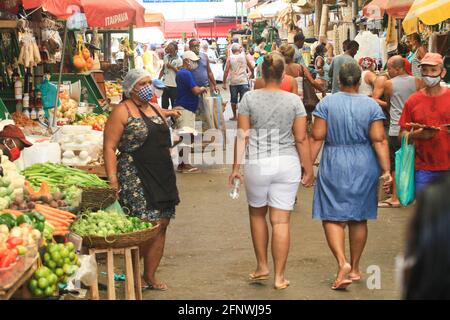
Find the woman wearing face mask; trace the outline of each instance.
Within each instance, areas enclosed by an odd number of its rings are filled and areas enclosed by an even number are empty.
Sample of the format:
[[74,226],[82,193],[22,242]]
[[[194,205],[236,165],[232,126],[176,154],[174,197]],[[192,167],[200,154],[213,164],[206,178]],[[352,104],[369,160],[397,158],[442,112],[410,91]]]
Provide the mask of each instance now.
[[21,152],[24,148],[32,146],[32,143],[27,140],[24,135],[20,128],[14,125],[6,125],[0,133],[0,150],[2,154],[8,156],[9,160],[14,161],[21,157],[20,156]]
[[[150,75],[146,70],[134,69],[127,74],[123,82],[124,93],[127,98],[113,110],[106,124],[104,135],[104,154],[106,170],[111,187],[119,190],[120,203],[129,210],[131,215],[159,222],[159,233],[151,240],[140,248],[141,255],[144,259],[144,270],[143,279],[149,289],[166,290],[168,285],[157,280],[155,274],[163,254],[166,230],[170,221],[175,215],[175,207],[179,202],[178,193],[175,174],[170,153],[171,142],[170,133],[165,116],[178,116],[178,112],[166,110],[164,116],[157,105],[149,103],[153,95]],[[116,149],[121,153],[116,156]]]

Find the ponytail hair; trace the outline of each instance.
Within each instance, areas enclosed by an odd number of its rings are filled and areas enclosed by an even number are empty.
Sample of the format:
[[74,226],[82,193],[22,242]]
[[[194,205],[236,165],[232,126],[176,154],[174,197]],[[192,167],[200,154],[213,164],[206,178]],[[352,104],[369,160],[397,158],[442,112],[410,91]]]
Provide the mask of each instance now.
[[285,62],[283,57],[280,53],[276,52],[272,52],[264,57],[264,60],[262,64],[262,73],[263,77],[266,82],[271,81],[281,83],[285,67]]

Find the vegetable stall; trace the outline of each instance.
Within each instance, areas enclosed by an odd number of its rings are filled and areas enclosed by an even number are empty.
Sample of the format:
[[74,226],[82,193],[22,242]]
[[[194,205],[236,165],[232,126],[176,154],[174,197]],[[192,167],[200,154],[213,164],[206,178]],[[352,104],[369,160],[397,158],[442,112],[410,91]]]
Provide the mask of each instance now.
[[[16,13],[0,12],[0,108],[2,118],[20,127],[33,146],[24,150],[20,159],[14,163],[2,154],[0,160],[0,300],[13,298],[58,299],[65,295],[83,292],[80,281],[88,288],[97,284],[98,267],[90,252],[97,247],[103,250],[133,248],[153,237],[158,227],[156,223],[128,216],[117,200],[117,194],[104,179],[103,156],[103,130],[108,117],[106,98],[119,102],[122,94],[121,86],[114,82],[103,82],[98,75],[101,64],[95,46],[87,42],[86,27],[104,27],[105,17],[92,17],[93,0],[81,0],[82,10],[69,14],[59,12],[44,0],[24,0]],[[130,9],[130,1],[111,0],[111,6],[102,14],[111,14],[127,5],[128,20],[110,20],[108,29],[142,24],[144,11],[137,6]],[[80,26],[80,22],[86,26],[68,31],[69,27]],[[60,1],[70,5],[70,0]],[[96,298],[97,294],[92,293],[91,298]]]

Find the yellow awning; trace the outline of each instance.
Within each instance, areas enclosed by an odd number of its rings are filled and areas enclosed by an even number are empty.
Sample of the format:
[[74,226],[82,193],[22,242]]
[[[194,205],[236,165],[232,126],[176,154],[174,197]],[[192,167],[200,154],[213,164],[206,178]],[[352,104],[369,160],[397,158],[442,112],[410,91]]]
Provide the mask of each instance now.
[[450,0],[415,0],[413,4],[405,18],[403,22],[403,29],[407,35],[418,32],[418,26],[419,20],[428,25],[434,25],[444,21],[450,18]]
[[261,19],[262,17],[261,13],[257,10],[255,10],[251,12],[247,15],[247,18],[252,20]]

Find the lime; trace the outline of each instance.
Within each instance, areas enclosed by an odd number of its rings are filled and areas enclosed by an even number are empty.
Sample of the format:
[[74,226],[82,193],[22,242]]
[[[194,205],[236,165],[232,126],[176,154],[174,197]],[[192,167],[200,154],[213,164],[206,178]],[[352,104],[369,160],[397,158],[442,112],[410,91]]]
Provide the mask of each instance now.
[[69,257],[70,260],[73,261],[74,261],[74,260],[76,256],[77,255],[73,252],[70,252]]
[[42,266],[44,277],[47,277],[52,274],[52,272],[48,267],[44,266],[43,268]]
[[51,261],[47,262],[47,266],[51,269],[54,270],[57,266],[57,265],[54,261],[50,260]]
[[69,251],[69,250],[65,248],[61,250],[60,253],[60,254],[62,258],[66,258],[68,257],[70,252]]
[[72,269],[70,264],[64,264],[63,269],[64,273],[67,275],[69,275],[71,273]]
[[32,294],[35,296],[39,297],[43,297],[44,295],[44,291],[38,288],[36,288],[36,289],[32,291]]
[[47,251],[44,255],[44,261],[47,262],[51,260],[51,257],[49,253]]
[[61,256],[59,252],[57,251],[55,251],[51,253],[51,256],[52,260],[56,262],[61,259]]
[[36,271],[34,275],[36,279],[38,279],[42,278],[46,276],[46,273],[44,269],[43,268],[42,266],[41,268],[40,268]]
[[64,249],[64,244],[60,243],[57,245],[59,251],[62,251],[60,250]]
[[57,268],[55,271],[56,276],[59,278],[63,276],[64,274],[64,272],[62,268]]
[[72,265],[72,263],[71,259],[67,257],[67,258],[64,259],[64,264],[67,264]]
[[57,283],[58,277],[53,273],[46,278],[49,284],[49,286],[52,286]]
[[64,276],[61,282],[64,284],[67,284],[68,283],[69,277],[68,276]]
[[32,279],[29,284],[29,288],[32,292],[36,289],[38,285],[38,281],[36,279]]
[[44,289],[48,287],[48,283],[47,279],[43,277],[44,278],[40,278],[38,281],[38,286],[40,289]]
[[44,292],[44,295],[47,296],[51,296],[53,295],[55,291],[53,286],[50,286],[46,288]]
[[68,242],[65,244],[66,248],[67,249],[71,252],[74,252],[75,248],[74,244],[72,242]]

